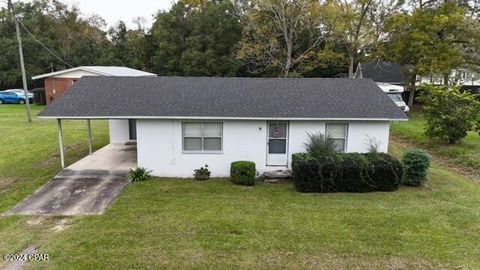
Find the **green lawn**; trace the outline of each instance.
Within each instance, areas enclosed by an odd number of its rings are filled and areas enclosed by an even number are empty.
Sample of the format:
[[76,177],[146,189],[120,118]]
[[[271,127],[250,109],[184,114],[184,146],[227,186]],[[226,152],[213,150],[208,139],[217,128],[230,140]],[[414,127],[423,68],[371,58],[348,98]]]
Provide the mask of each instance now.
[[397,122],[392,125],[392,134],[410,143],[426,149],[437,156],[452,162],[454,164],[467,168],[475,170],[480,172],[480,137],[478,133],[473,132],[469,132],[467,137],[462,140],[461,143],[452,145],[438,140],[434,140],[427,138],[424,134],[425,121],[420,111],[415,111],[411,116],[409,122]]
[[[291,184],[260,184],[254,187],[233,186],[226,178],[202,181],[156,178],[146,182],[129,184],[122,194],[105,215],[99,216],[70,218],[62,217],[0,217],[0,254],[19,252],[29,246],[37,246],[40,253],[48,253],[51,259],[47,262],[27,263],[27,269],[124,269],[184,268],[207,269],[217,268],[248,269],[297,269],[301,268],[322,269],[480,269],[480,188],[474,181],[434,164],[429,174],[428,186],[423,188],[402,187],[399,191],[390,193],[342,194],[303,194],[295,192]],[[1,143],[1,152],[13,153],[8,158],[2,155],[0,183],[13,177],[15,183],[1,188],[2,212],[14,205],[59,170],[55,122],[37,120],[32,124],[23,123],[23,111],[12,106],[5,111],[0,107],[2,129],[13,130],[8,137],[2,133],[2,142],[15,142],[17,138],[28,142],[28,146]],[[84,122],[67,124],[68,143],[76,146],[70,152],[70,161],[86,153]],[[107,141],[106,123],[97,123],[97,147]],[[391,152],[399,156],[403,150],[399,144],[392,143]],[[28,131],[31,136],[24,138],[16,135]],[[28,167],[19,166],[23,161]],[[26,151],[15,151],[16,147]]]
[[[0,105],[0,213],[8,209],[31,193],[59,172],[60,168],[57,122],[53,121],[41,120],[35,117],[33,123],[27,123],[25,106],[14,104],[10,105]],[[88,154],[88,137],[86,121],[64,121],[64,136],[66,148],[66,162],[69,164]],[[108,143],[108,124],[104,121],[92,121],[92,129],[94,146],[95,150]],[[45,107],[33,105],[31,114],[35,116]]]

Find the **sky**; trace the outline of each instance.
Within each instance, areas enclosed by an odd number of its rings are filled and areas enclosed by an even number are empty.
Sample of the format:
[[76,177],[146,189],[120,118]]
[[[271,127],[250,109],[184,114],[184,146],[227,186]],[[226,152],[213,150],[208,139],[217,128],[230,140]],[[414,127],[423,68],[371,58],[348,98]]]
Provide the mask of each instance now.
[[148,28],[153,21],[153,15],[157,13],[158,10],[168,10],[171,6],[173,0],[59,0],[69,6],[74,5],[79,7],[82,13],[87,16],[95,14],[100,15],[107,23],[107,28],[115,25],[118,21],[123,20],[129,28],[134,26],[133,20],[138,17],[143,17],[145,24]]

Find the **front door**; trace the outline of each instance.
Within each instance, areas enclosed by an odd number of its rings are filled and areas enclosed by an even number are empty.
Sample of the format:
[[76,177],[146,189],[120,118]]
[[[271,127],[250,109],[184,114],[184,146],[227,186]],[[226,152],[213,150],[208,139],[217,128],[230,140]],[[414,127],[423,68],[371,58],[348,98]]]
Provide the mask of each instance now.
[[267,148],[267,166],[288,166],[288,122],[268,122]]
[[130,119],[128,120],[129,122],[129,139],[131,140],[135,140],[137,139],[136,128],[136,120],[134,119]]

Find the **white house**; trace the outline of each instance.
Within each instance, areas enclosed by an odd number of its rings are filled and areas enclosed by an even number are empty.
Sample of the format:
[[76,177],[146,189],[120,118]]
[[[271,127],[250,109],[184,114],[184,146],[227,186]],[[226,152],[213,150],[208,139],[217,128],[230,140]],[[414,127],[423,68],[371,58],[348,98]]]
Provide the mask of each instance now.
[[[85,77],[78,81],[72,89],[50,105],[39,116],[43,118],[66,119],[110,119],[110,143],[117,144],[129,143],[131,132],[136,132],[138,165],[152,170],[154,175],[174,177],[191,177],[194,169],[208,164],[214,178],[228,176],[231,162],[239,160],[254,161],[259,173],[274,170],[291,168],[291,157],[293,153],[302,152],[309,133],[318,132],[325,133],[334,138],[338,151],[353,152],[367,152],[370,142],[375,141],[383,153],[388,149],[390,121],[407,121],[405,114],[383,92],[371,79],[337,79],[251,78],[161,77],[156,78],[114,77]],[[136,129],[132,131],[129,120],[136,120]]]

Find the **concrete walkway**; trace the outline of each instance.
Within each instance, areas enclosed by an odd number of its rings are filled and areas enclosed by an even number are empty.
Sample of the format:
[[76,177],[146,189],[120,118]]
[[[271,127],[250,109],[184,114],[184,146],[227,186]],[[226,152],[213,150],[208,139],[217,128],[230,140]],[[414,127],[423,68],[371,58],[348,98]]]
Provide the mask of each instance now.
[[64,170],[51,181],[46,184],[18,205],[7,212],[3,215],[63,215],[67,216],[86,215],[96,215],[103,214],[105,211],[114,201],[128,183],[128,173],[129,169],[135,167],[137,163],[136,150],[136,145],[107,145],[99,150],[71,165]]

